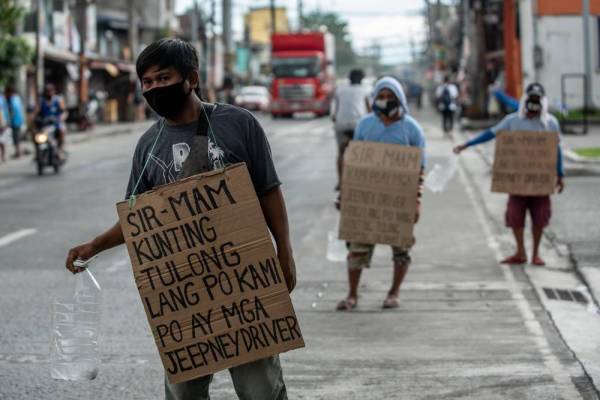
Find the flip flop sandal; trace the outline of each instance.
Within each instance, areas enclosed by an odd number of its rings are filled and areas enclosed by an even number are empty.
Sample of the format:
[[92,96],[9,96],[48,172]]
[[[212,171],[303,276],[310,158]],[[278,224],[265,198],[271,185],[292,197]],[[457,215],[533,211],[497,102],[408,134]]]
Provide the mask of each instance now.
[[388,296],[384,301],[382,305],[382,308],[385,309],[391,309],[398,308],[399,306],[398,296]]
[[545,266],[546,264],[543,259],[542,259],[538,256],[537,256],[533,258],[531,263],[536,266]]
[[353,309],[357,307],[357,300],[352,298],[348,298],[339,302],[336,308],[337,311],[348,311]]
[[509,257],[508,257],[501,261],[502,264],[523,264],[527,263],[527,258],[525,257],[521,257],[514,255]]

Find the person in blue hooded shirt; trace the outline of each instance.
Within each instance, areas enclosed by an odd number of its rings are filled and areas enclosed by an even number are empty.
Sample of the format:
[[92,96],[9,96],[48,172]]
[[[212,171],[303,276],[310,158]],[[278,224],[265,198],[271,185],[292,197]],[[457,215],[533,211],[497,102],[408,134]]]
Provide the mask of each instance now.
[[[401,85],[396,79],[389,77],[384,77],[376,83],[374,91],[373,111],[361,119],[356,127],[353,140],[368,141],[418,147],[422,149],[422,173],[426,165],[425,148],[425,138],[422,129],[415,119],[410,116],[406,98]],[[375,246],[371,244],[349,243],[348,266],[349,290],[348,296],[337,305],[337,310],[343,311],[355,308],[358,302],[358,290],[360,278],[363,268],[369,268]],[[395,308],[399,305],[398,300],[399,290],[411,262],[410,248],[392,247],[394,266],[394,271],[391,286],[383,303],[383,308]],[[419,218],[420,200],[418,199],[415,223]],[[419,199],[421,195],[421,186],[419,192]]]
[[[545,266],[545,261],[539,256],[539,247],[544,229],[549,224],[551,217],[551,201],[550,196],[525,196],[509,194],[505,217],[505,223],[507,227],[512,229],[516,245],[516,252],[501,262],[505,264],[524,264],[528,261],[524,238],[525,219],[528,211],[532,221],[532,229],[533,245],[531,263],[537,266]],[[560,125],[554,116],[548,112],[548,102],[544,87],[539,83],[531,83],[526,89],[521,99],[518,111],[508,115],[496,125],[465,143],[455,147],[454,152],[458,154],[466,149],[495,139],[497,132],[504,131],[535,131],[556,132],[560,133]],[[562,149],[558,143],[556,169],[557,176],[556,187],[559,194],[564,190]]]

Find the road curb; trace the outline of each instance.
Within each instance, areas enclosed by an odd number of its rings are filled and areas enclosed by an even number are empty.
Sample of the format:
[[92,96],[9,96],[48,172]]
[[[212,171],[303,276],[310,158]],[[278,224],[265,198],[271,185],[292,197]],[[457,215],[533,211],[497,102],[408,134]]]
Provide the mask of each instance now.
[[109,129],[110,126],[102,127],[101,131],[95,132],[93,130],[69,134],[69,143],[76,144],[90,141],[96,138],[99,138],[119,135],[145,131],[154,121],[151,120],[147,121],[131,123],[130,125],[121,125],[114,128],[116,129]]
[[[567,254],[565,254],[566,258],[570,261],[571,270],[579,279],[591,295],[592,299],[597,306],[600,306],[599,299],[593,294],[600,291],[600,287],[597,292],[594,289],[586,278],[586,276],[581,269],[578,261],[570,247],[565,242],[564,244],[551,229],[545,229],[543,235],[555,252],[556,252],[560,255],[562,253],[561,248],[566,248]],[[573,165],[565,166],[565,176],[588,176],[600,174],[600,168],[579,168]],[[474,148],[475,151],[480,157],[486,165],[491,166],[494,162],[479,148]],[[460,133],[463,137],[468,136],[464,131],[460,131]]]
[[[598,361],[586,335],[582,335],[577,328],[582,321],[586,321],[585,327],[598,327],[600,323],[598,319],[589,319],[590,313],[590,307],[597,311],[599,305],[592,295],[592,287],[584,275],[571,249],[567,246],[562,246],[552,237],[554,232],[545,232],[543,242],[547,247],[547,251],[562,259],[569,268],[554,269],[526,266],[522,268],[522,272],[534,291],[538,300],[563,344],[568,349],[583,375],[571,375],[571,381],[582,396],[586,393],[591,397],[582,397],[588,399],[600,399],[600,393],[598,389]],[[554,301],[547,298],[545,292],[547,288],[565,289],[588,294],[588,306],[584,308],[579,303]],[[492,215],[487,205],[483,205],[483,213],[491,222],[491,229],[495,229],[499,226],[497,221]],[[487,166],[491,166],[491,160],[478,148],[474,160],[479,159],[479,163],[483,162]],[[479,196],[483,196],[482,187],[471,177],[472,183]],[[465,177],[471,174],[470,168],[467,163],[463,163]],[[500,247],[506,245],[505,238],[498,237]]]
[[585,164],[595,165],[600,167],[600,159],[592,159],[584,157],[581,156],[571,149],[564,149],[563,153],[566,159],[574,163],[578,163]]

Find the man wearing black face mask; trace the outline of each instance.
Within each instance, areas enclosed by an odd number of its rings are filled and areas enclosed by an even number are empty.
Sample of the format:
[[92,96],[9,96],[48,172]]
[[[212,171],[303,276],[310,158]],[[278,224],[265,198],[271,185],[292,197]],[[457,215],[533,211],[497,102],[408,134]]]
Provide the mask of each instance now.
[[[515,254],[504,259],[501,263],[512,264],[526,264],[528,260],[524,244],[524,229],[527,210],[529,211],[532,221],[533,246],[531,264],[544,267],[545,263],[539,254],[539,247],[545,227],[549,224],[551,215],[551,203],[550,196],[524,196],[510,195],[505,216],[506,226],[513,230],[517,248]],[[454,152],[458,154],[468,147],[480,144],[494,139],[498,131],[539,131],[560,132],[560,127],[555,117],[548,113],[548,107],[544,87],[538,83],[528,85],[520,103],[520,107],[518,112],[507,115],[503,120],[493,127],[467,142],[454,148]],[[557,157],[557,177],[556,187],[559,194],[564,190],[563,176],[562,151],[559,143]]]
[[[377,82],[374,89],[375,99],[372,106],[373,112],[362,118],[355,129],[354,140],[376,142],[418,147],[422,150],[422,173],[426,165],[425,144],[425,139],[421,126],[408,113],[408,108],[406,97],[400,84],[396,79],[389,77],[384,77]],[[355,308],[358,303],[358,287],[363,268],[369,268],[375,245],[359,243],[350,243],[347,261],[349,285],[348,296],[337,304],[337,311],[343,311]],[[394,269],[390,288],[382,305],[383,308],[395,308],[399,306],[398,300],[400,287],[411,263],[410,248],[392,247]],[[420,187],[415,222],[419,220],[421,191]]]
[[[190,44],[178,39],[163,39],[148,46],[139,56],[136,67],[142,86],[143,94],[148,103],[161,118],[140,138],[133,157],[133,163],[126,198],[136,195],[193,174],[222,167],[222,163],[246,162],[267,223],[276,243],[278,256],[289,292],[295,287],[295,266],[292,252],[285,206],[279,180],[274,167],[268,142],[260,125],[249,112],[230,105],[204,103],[199,96],[199,71],[196,51]],[[288,399],[278,355],[229,369],[239,398],[251,400],[277,400]],[[123,234],[118,223],[91,241],[69,250],[65,268],[74,273],[82,272],[72,264],[77,258],[86,260],[100,252],[124,243]],[[209,375],[179,384],[170,384],[165,380],[166,400],[204,400],[209,398],[208,389],[213,376]]]

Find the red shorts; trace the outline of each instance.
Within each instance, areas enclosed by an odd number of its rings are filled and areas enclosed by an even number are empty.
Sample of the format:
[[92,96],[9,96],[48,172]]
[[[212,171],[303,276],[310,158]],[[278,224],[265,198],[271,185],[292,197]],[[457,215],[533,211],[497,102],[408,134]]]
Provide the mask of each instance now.
[[526,196],[510,195],[508,201],[505,217],[506,226],[510,228],[523,228],[525,225],[526,214],[528,210],[531,216],[533,227],[546,227],[549,223],[551,215],[551,205],[550,196]]

